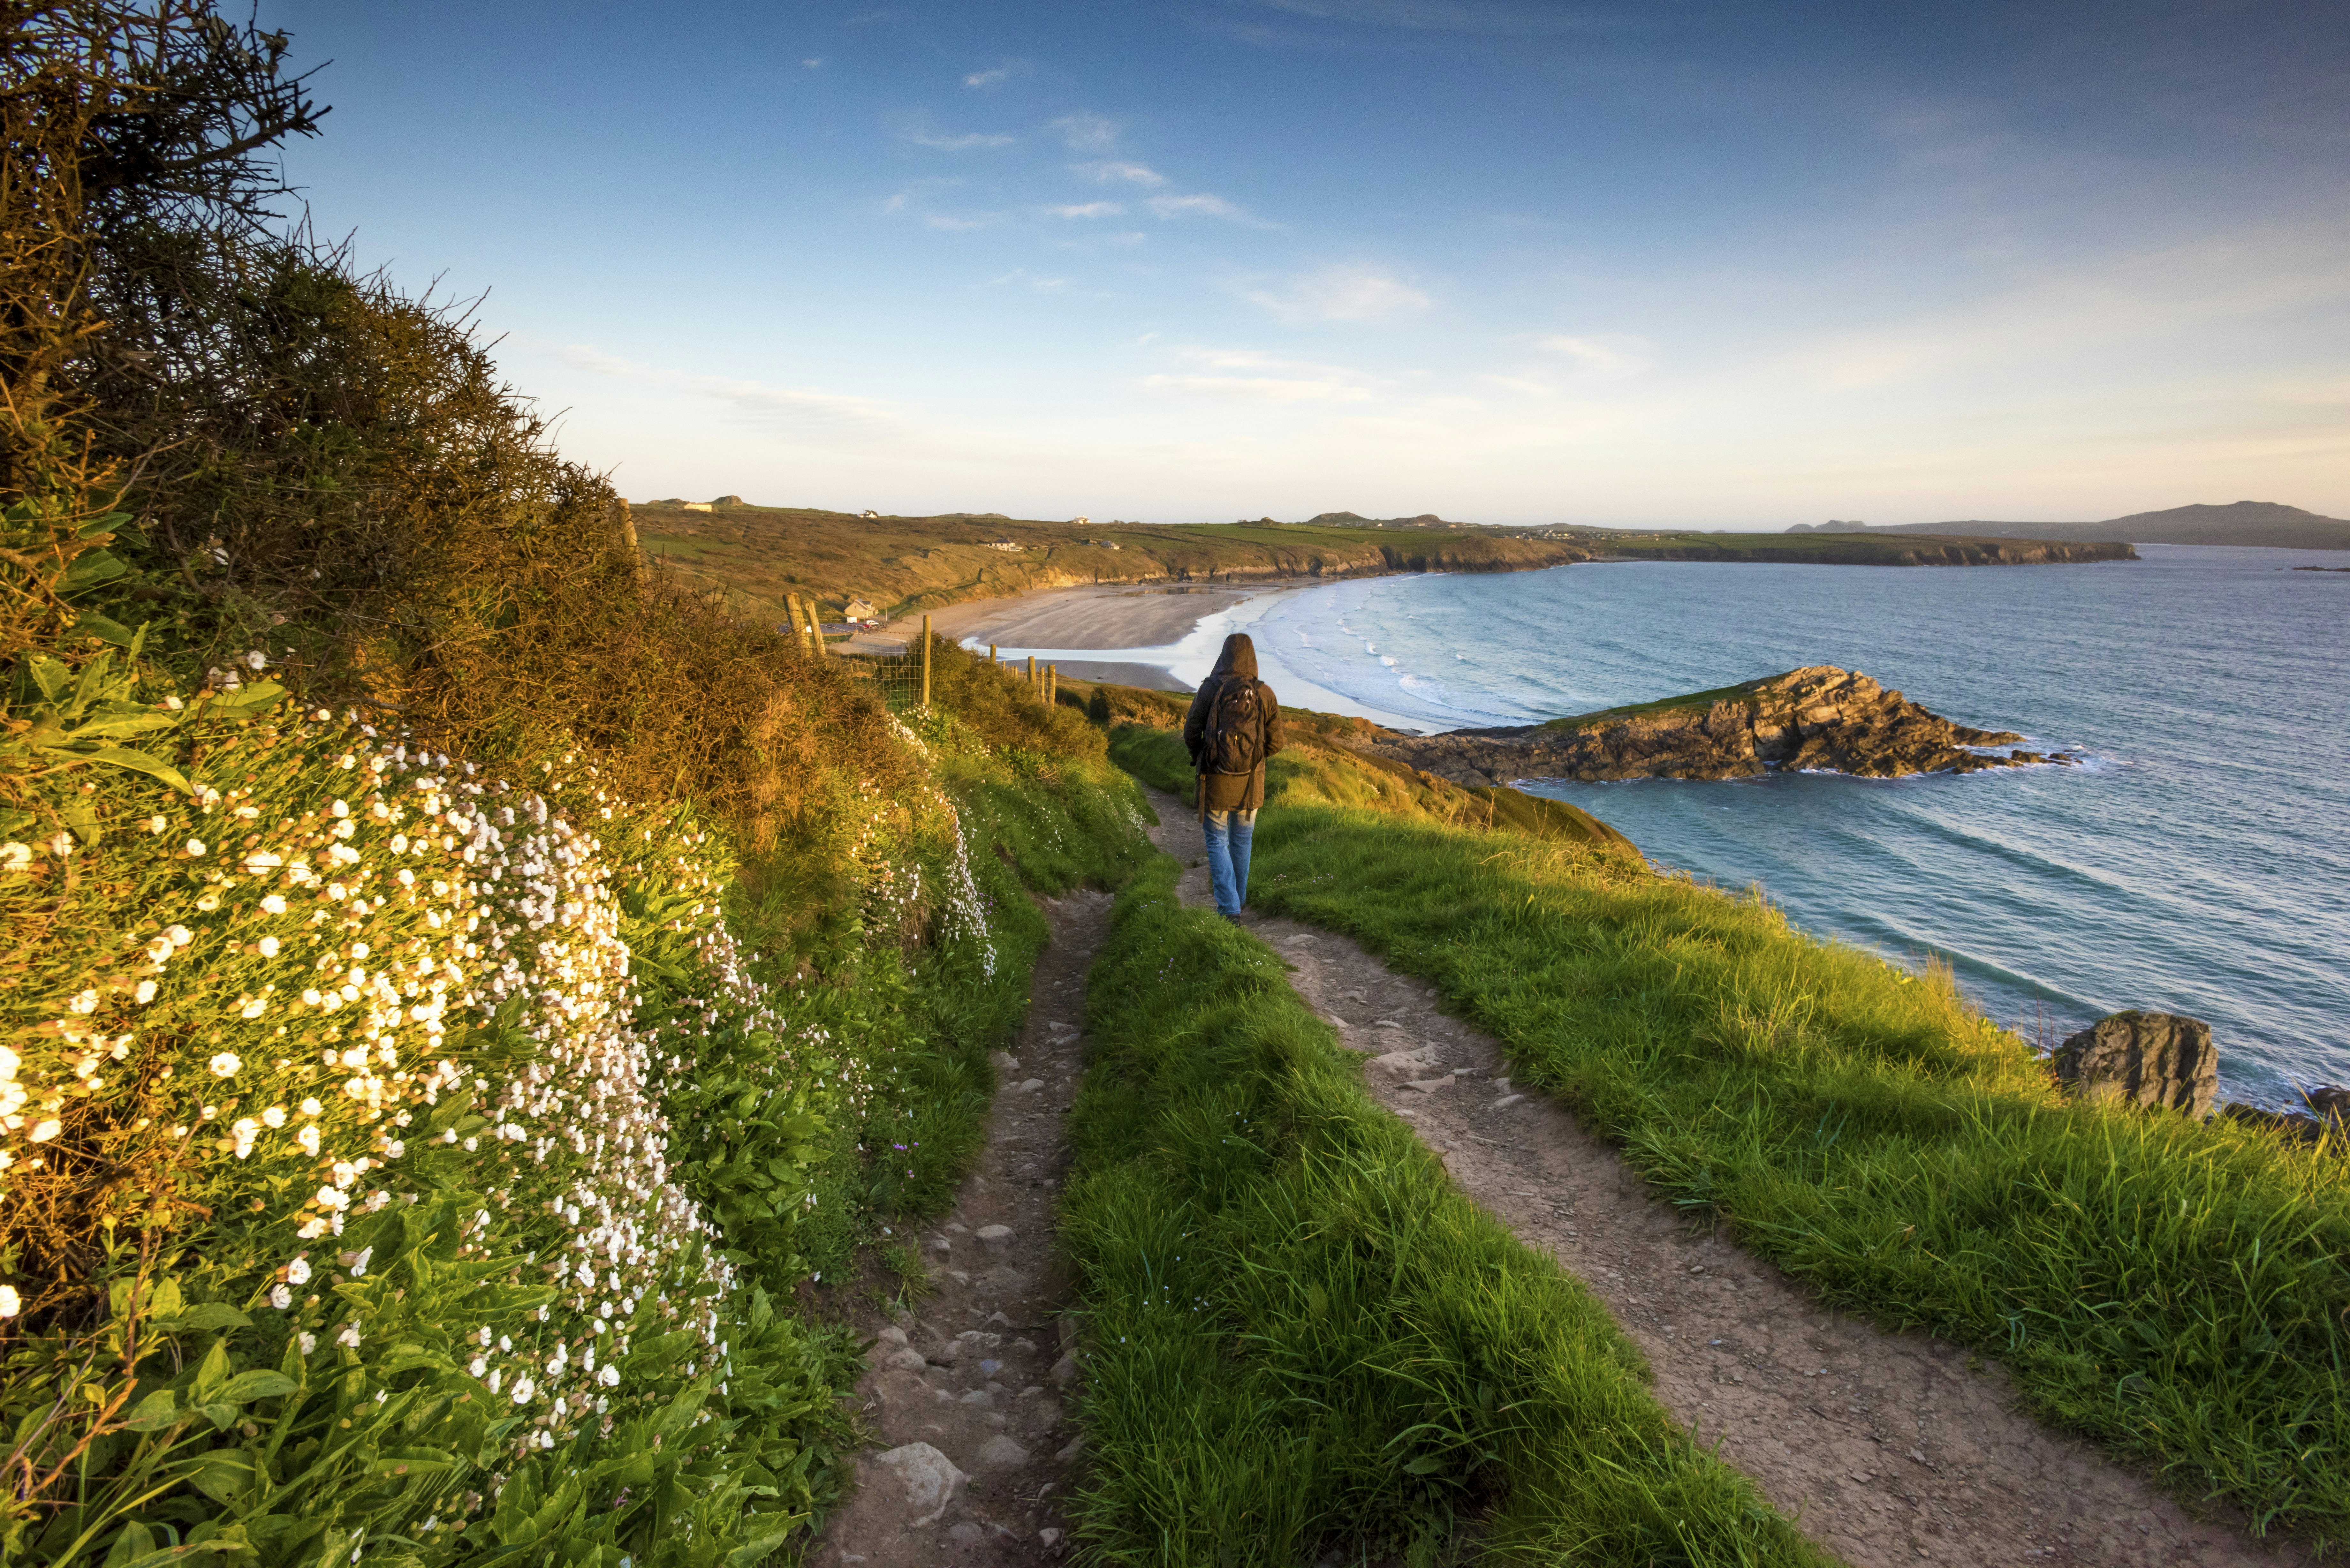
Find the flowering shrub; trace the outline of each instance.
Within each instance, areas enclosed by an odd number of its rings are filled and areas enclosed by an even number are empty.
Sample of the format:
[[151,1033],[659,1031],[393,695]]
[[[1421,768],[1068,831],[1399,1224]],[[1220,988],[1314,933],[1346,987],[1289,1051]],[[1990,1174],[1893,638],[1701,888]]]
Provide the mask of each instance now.
[[[244,1541],[269,1561],[342,1552],[389,1532],[426,1561],[472,1542],[616,1542],[652,1562],[781,1537],[816,1499],[806,1436],[828,1420],[835,1356],[734,1272],[747,1247],[788,1260],[791,1222],[816,1199],[804,1170],[828,1119],[858,1113],[858,1075],[824,1030],[793,1030],[769,990],[751,978],[719,911],[731,865],[682,810],[643,811],[611,797],[575,759],[544,762],[526,781],[494,776],[328,716],[232,726],[208,699],[167,734],[172,764],[66,794],[88,827],[0,849],[0,906],[15,936],[0,1082],[0,1177],[11,1218],[0,1306],[13,1321],[0,1411],[16,1435],[8,1542],[52,1562],[166,1536]],[[672,1116],[757,1166],[764,1207],[755,1215],[720,1162],[683,1180],[672,1166]],[[67,1366],[102,1397],[88,1409],[43,1414]],[[74,1472],[75,1506],[46,1511],[24,1501]],[[723,1445],[723,1480],[696,1457]],[[141,1500],[185,1482],[161,1510]]]

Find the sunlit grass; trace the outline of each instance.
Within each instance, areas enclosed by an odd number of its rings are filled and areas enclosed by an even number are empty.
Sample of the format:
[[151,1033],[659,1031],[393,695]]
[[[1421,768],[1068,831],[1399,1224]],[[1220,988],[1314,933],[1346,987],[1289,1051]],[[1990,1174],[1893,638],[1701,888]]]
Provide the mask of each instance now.
[[[1263,906],[1349,933],[1439,987],[1461,1013],[1503,1038],[1520,1081],[1553,1093],[1612,1137],[1667,1198],[1724,1218],[1746,1244],[1804,1279],[1825,1298],[1894,1327],[1919,1326],[2001,1358],[2040,1414],[2150,1464],[2182,1496],[2233,1501],[2261,1523],[2337,1538],[2350,1522],[2350,1170],[2337,1144],[2310,1148],[2228,1122],[2066,1102],[2022,1040],[1983,1021],[1940,968],[1914,975],[1860,950],[1805,937],[1766,904],[1644,871],[1572,845],[1464,829],[1320,787],[1343,759],[1282,771],[1258,829],[1252,897]],[[1158,736],[1128,731],[1116,753],[1144,776],[1170,775],[1179,759]]]
[[1433,1563],[1473,1515],[1487,1552],[1503,1560],[1607,1563],[1810,1563],[1820,1560],[1747,1482],[1693,1447],[1648,1396],[1638,1355],[1585,1291],[1451,1188],[1435,1158],[1362,1090],[1354,1060],[1291,992],[1277,958],[1210,913],[1176,907],[1173,862],[1159,859],[1120,895],[1111,943],[1088,981],[1091,1054],[1076,1118],[1079,1162],[1065,1220],[1087,1318],[1084,1407],[1094,1483],[1074,1507],[1079,1532],[1108,1563],[1295,1564],[1329,1547]]

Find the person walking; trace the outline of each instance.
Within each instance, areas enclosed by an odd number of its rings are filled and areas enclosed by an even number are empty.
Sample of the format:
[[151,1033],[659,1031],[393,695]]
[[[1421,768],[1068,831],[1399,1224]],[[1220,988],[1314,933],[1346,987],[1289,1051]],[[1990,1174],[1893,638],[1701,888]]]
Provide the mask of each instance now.
[[1207,845],[1207,857],[1218,910],[1235,922],[1245,901],[1251,844],[1256,815],[1264,802],[1267,759],[1284,746],[1278,707],[1272,690],[1257,679],[1258,667],[1252,639],[1236,632],[1226,639],[1212,671],[1200,686],[1187,714],[1182,735],[1195,767],[1197,801]]

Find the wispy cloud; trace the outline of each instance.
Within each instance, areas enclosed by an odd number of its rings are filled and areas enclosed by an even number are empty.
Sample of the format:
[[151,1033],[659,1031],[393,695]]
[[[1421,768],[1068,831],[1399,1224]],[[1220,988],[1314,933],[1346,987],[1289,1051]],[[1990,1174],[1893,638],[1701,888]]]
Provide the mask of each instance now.
[[1061,131],[1070,151],[1082,152],[1107,152],[1117,147],[1119,127],[1107,119],[1086,113],[1076,113],[1049,122],[1047,129]]
[[1245,297],[1289,322],[1330,321],[1373,322],[1418,314],[1430,307],[1432,301],[1427,294],[1390,270],[1374,266],[1340,265],[1290,277],[1275,287],[1247,292]]
[[1173,358],[1191,369],[1180,373],[1162,373],[1145,377],[1140,383],[1147,389],[1231,401],[1269,402],[1277,404],[1360,403],[1373,400],[1379,382],[1369,375],[1348,368],[1282,358],[1256,350],[1195,347],[1180,349]]
[[1118,215],[1124,212],[1123,204],[1113,202],[1103,201],[1048,206],[1043,210],[1050,215],[1066,219],[1078,219]]
[[820,57],[811,57],[803,59],[802,63],[805,67],[814,69],[821,67],[825,61]]
[[1008,61],[1002,66],[968,74],[963,79],[965,86],[975,88],[990,88],[1000,85],[1025,69],[1024,62]]
[[1174,219],[1195,216],[1215,217],[1250,226],[1268,228],[1276,226],[1221,197],[1209,193],[1170,194],[1149,197],[1145,204],[1161,219]]
[[1071,165],[1071,171],[1081,177],[1103,183],[1126,182],[1154,188],[1166,183],[1164,177],[1149,167],[1137,162],[1118,161],[1097,161]]
[[1566,358],[1581,370],[1599,375],[1620,376],[1648,368],[1647,344],[1639,340],[1619,337],[1601,337],[1551,334],[1535,339],[1535,348]]
[[992,288],[1024,284],[1036,292],[1049,294],[1061,292],[1067,287],[1069,280],[1064,277],[1039,275],[1024,267],[1017,268],[989,280],[983,286]]
[[959,178],[941,177],[917,181],[885,200],[878,209],[884,214],[905,214],[915,218],[928,227],[946,231],[964,231],[996,226],[1007,221],[1011,214],[1002,211],[955,213],[939,213],[930,208],[923,200],[928,192],[957,187],[965,182]]
[[879,400],[812,389],[777,387],[753,380],[679,372],[615,356],[589,345],[570,345],[560,350],[562,358],[575,369],[711,400],[733,409],[752,427],[774,435],[836,440],[851,436],[886,437],[896,433],[903,422],[894,407]]
[[925,131],[910,131],[906,133],[906,140],[917,145],[949,151],[957,151],[979,149],[996,149],[1011,145],[1016,139],[1010,134],[972,132],[957,135],[947,135]]

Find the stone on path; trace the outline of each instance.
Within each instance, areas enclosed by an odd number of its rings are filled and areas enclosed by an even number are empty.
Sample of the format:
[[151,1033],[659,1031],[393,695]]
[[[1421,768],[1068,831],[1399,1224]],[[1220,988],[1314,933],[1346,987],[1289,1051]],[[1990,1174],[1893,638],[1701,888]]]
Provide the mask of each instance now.
[[907,1521],[907,1528],[926,1528],[944,1514],[970,1478],[936,1448],[925,1442],[914,1442],[876,1455],[873,1463],[902,1486],[906,1502],[916,1516]]
[[2050,1058],[2059,1079],[2082,1098],[2176,1108],[2199,1119],[2210,1113],[2217,1087],[2217,1057],[2208,1023],[2181,1015],[2132,1010],[2113,1014],[2065,1040]]
[[983,1470],[1008,1470],[1016,1469],[1027,1464],[1031,1456],[1027,1449],[1010,1437],[1000,1434],[989,1439],[980,1451],[975,1462]]
[[998,1223],[981,1227],[974,1233],[975,1238],[988,1252],[1000,1255],[1007,1250],[1015,1234],[1010,1227]]

